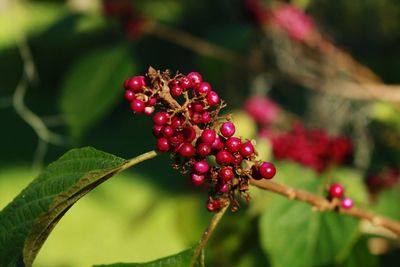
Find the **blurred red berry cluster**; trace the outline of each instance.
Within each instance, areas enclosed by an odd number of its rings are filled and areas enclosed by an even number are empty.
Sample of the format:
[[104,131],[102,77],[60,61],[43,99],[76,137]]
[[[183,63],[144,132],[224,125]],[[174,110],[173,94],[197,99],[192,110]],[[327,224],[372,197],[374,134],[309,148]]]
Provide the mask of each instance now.
[[385,189],[390,188],[394,186],[399,182],[400,170],[396,167],[389,167],[391,168],[386,168],[378,172],[371,174],[367,177],[367,183],[369,191],[373,194],[377,194],[381,191]]

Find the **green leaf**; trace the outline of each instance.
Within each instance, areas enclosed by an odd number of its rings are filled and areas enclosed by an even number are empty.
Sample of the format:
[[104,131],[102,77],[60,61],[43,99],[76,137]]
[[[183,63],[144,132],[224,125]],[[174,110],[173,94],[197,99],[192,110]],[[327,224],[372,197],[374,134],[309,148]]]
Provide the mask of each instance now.
[[[358,220],[353,218],[332,212],[319,212],[313,211],[311,206],[306,203],[297,201],[289,200],[280,196],[274,195],[262,215],[260,222],[261,242],[264,250],[270,260],[272,267],[284,267],[288,266],[295,267],[324,266],[340,261],[339,255],[352,248],[352,243],[358,235]],[[323,194],[324,190],[323,179],[316,177],[316,175],[294,164],[280,164],[280,167],[275,180],[296,188],[301,188],[311,192]]]
[[105,49],[96,50],[87,55],[74,65],[67,74],[62,86],[62,91],[60,101],[60,109],[69,127],[70,134],[72,138],[77,139],[82,135],[106,113],[121,99],[123,94],[122,83],[127,77],[131,76],[135,69],[131,61],[127,47],[123,46],[118,46]]
[[156,155],[154,151],[147,153],[128,161],[110,154],[91,148],[72,149],[50,165],[7,206],[0,213],[0,266],[31,266],[39,250],[50,233],[57,223],[73,204],[90,191],[117,173],[140,162]]
[[367,240],[368,240],[366,236],[361,236],[357,241],[353,248],[349,253],[348,256],[344,262],[339,266],[346,267],[356,267],[360,266],[365,267],[375,267],[379,265],[379,260],[377,256],[371,254],[367,246]]
[[[153,261],[145,263],[119,263],[108,265],[96,265],[93,267],[185,267],[189,266],[195,250],[193,249],[188,249],[177,254],[169,256]],[[199,267],[204,266],[200,261],[200,259],[198,259],[195,264],[196,267]]]
[[400,186],[397,186],[392,188],[384,190],[384,191],[379,194],[377,203],[375,204],[373,208],[379,213],[383,215],[387,216],[393,219],[400,220]]

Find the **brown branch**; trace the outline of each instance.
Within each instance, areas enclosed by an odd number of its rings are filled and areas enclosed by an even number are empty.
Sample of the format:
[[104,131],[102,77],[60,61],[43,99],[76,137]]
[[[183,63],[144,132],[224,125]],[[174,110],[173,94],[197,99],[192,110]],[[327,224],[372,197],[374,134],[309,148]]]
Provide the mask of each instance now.
[[357,207],[354,207],[350,209],[343,209],[339,207],[334,201],[328,201],[325,197],[318,195],[302,190],[289,187],[288,186],[271,181],[265,180],[259,180],[251,179],[249,183],[262,189],[277,193],[288,198],[292,200],[297,200],[302,201],[308,203],[314,207],[319,211],[331,211],[336,210],[340,213],[368,221],[377,227],[382,227],[387,229],[391,231],[396,234],[399,239],[400,237],[400,222],[391,219],[372,212],[367,211]]

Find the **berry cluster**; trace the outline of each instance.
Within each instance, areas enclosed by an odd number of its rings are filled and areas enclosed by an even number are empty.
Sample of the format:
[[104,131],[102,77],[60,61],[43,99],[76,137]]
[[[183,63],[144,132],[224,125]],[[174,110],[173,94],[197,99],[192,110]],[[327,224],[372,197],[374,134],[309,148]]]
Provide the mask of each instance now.
[[279,134],[272,136],[272,143],[274,156],[279,160],[289,159],[298,162],[315,170],[321,172],[331,165],[336,165],[343,164],[351,158],[352,154],[352,145],[349,139],[343,136],[333,137],[329,137],[324,131],[315,129],[305,129],[300,123],[296,123],[290,132]]
[[353,201],[351,198],[345,197],[344,196],[344,192],[345,192],[344,188],[341,184],[337,183],[333,183],[329,188],[329,198],[332,199],[340,199],[340,206],[344,209],[351,209],[353,206]]
[[135,113],[142,113],[149,115],[155,112],[156,106],[159,110],[153,115],[153,134],[157,139],[156,146],[159,151],[170,152],[174,162],[173,167],[185,174],[189,172],[192,183],[196,186],[208,185],[209,195],[206,208],[210,211],[217,211],[231,202],[232,211],[236,211],[240,204],[236,199],[238,195],[248,201],[250,197],[247,193],[250,178],[259,179],[270,179],[277,173],[273,163],[257,161],[257,154],[251,141],[234,136],[236,128],[230,117],[219,117],[220,110],[225,106],[218,94],[214,91],[209,83],[205,82],[199,73],[194,72],[184,75],[179,73],[172,77],[168,71],[162,73],[150,68],[146,77],[142,76],[137,76],[127,79],[124,83],[125,97],[131,104],[131,110]]
[[396,167],[386,167],[380,171],[369,175],[367,178],[367,185],[370,192],[373,196],[377,194],[381,191],[388,188],[391,188],[397,184],[398,184],[400,175],[400,170]]

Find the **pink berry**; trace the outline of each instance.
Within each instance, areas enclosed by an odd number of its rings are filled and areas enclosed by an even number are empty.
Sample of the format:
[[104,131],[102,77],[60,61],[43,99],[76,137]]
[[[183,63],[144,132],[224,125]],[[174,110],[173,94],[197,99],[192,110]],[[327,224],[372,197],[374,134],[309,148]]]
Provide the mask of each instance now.
[[131,78],[129,82],[129,89],[133,91],[137,91],[141,89],[145,86],[145,81],[144,76],[136,76],[132,78]]
[[329,191],[329,195],[333,198],[340,198],[342,197],[344,193],[344,189],[342,185],[338,183],[334,183],[330,186]]
[[171,94],[175,97],[179,97],[182,93],[183,92],[183,88],[178,85],[174,85],[170,90]]
[[168,119],[168,117],[169,117],[167,112],[158,112],[153,116],[153,120],[154,124],[159,125],[165,125],[167,123]]
[[210,84],[206,82],[202,82],[198,87],[197,89],[196,87],[196,93],[201,95],[205,95],[209,94],[212,90],[212,88]]
[[223,183],[218,186],[218,191],[221,193],[226,193],[229,189],[229,185],[227,183]]
[[220,150],[216,155],[216,162],[220,165],[224,166],[228,165],[232,163],[234,158],[230,152],[224,150]]
[[182,134],[186,142],[191,143],[196,137],[196,132],[194,128],[189,126],[187,127],[186,127],[182,130]]
[[200,143],[197,147],[197,154],[202,157],[205,157],[211,153],[211,145],[209,144],[204,143]]
[[172,136],[173,136],[174,132],[174,131],[171,126],[167,125],[162,128],[162,133],[163,137],[168,138]]
[[202,116],[201,123],[206,124],[210,123],[211,122],[211,118],[209,112],[205,111],[203,113],[202,111]]
[[134,99],[131,103],[130,107],[133,112],[138,113],[142,112],[144,110],[145,106],[144,102],[138,99]]
[[220,103],[220,99],[218,94],[216,92],[212,91],[207,94],[207,102],[209,106],[214,106],[219,104]]
[[200,186],[200,185],[204,184],[205,180],[205,175],[198,174],[194,173],[191,174],[191,179],[192,183],[196,186]]
[[220,130],[221,134],[225,137],[228,138],[234,135],[235,131],[235,127],[233,123],[231,122],[226,122],[221,125]]
[[248,141],[244,143],[241,146],[239,151],[242,156],[245,157],[249,157],[254,154],[254,146],[250,143],[252,142]]
[[212,149],[216,150],[220,150],[224,148],[224,144],[221,140],[219,136],[217,135],[214,142],[213,142],[211,146],[212,148]]
[[208,172],[209,171],[209,167],[208,163],[204,160],[202,160],[197,162],[193,165],[194,171],[198,174],[204,174]]
[[126,100],[131,101],[133,101],[135,98],[135,94],[134,92],[130,90],[126,90],[125,92],[125,96],[124,94]]
[[202,78],[201,74],[197,72],[190,72],[186,77],[189,79],[193,87],[195,87],[199,86],[203,79]]
[[225,183],[232,179],[234,176],[234,172],[232,168],[233,167],[225,167],[221,169],[220,170],[218,174],[220,179]]
[[241,139],[236,137],[231,137],[226,140],[225,145],[226,148],[229,152],[234,153],[239,151],[241,147]]
[[350,198],[343,198],[341,201],[341,207],[344,209],[350,209],[352,208],[354,204],[353,205],[353,200]]
[[213,144],[216,138],[216,132],[212,129],[205,129],[201,134],[200,138],[203,143],[212,144]]
[[215,207],[213,202],[208,201],[206,204],[206,207],[209,212],[213,212],[216,211],[216,207]]
[[167,139],[162,137],[157,140],[157,144],[156,145],[158,150],[163,151],[161,152],[165,152],[169,151],[170,147]]
[[259,167],[259,172],[261,176],[265,179],[271,179],[275,176],[276,172],[276,170],[275,166],[271,163],[267,162],[263,162]]
[[179,154],[183,157],[187,157],[188,158],[193,156],[195,152],[195,148],[189,143],[184,143],[180,146],[179,150]]
[[187,90],[192,87],[192,83],[191,82],[187,77],[183,77],[180,81],[180,84],[179,85],[181,86],[183,90]]
[[147,106],[143,109],[143,113],[146,115],[151,115],[155,110],[156,109],[152,106]]

